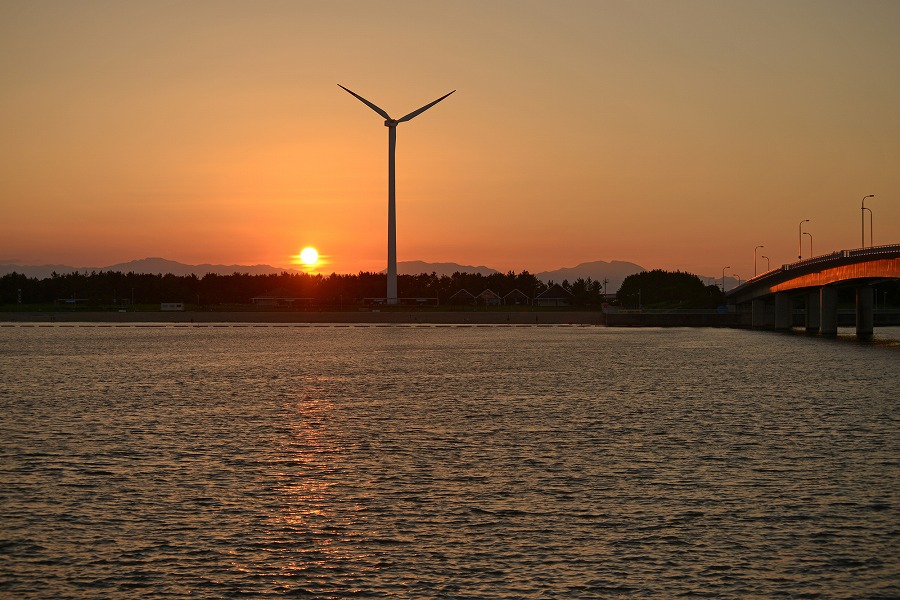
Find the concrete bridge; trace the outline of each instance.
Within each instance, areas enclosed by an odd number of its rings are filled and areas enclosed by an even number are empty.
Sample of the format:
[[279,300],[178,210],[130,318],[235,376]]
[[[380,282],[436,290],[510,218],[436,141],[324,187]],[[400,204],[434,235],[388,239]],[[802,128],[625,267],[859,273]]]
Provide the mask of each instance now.
[[793,309],[795,303],[803,302],[805,309],[805,324],[808,331],[816,331],[824,335],[836,335],[838,320],[838,290],[842,288],[854,288],[856,301],[856,332],[859,337],[871,336],[874,329],[874,313],[875,301],[873,289],[879,282],[900,279],[900,244],[851,250],[844,250],[788,264],[755,277],[727,292],[728,302],[743,308],[750,305],[752,327],[769,328],[785,330],[793,327]]

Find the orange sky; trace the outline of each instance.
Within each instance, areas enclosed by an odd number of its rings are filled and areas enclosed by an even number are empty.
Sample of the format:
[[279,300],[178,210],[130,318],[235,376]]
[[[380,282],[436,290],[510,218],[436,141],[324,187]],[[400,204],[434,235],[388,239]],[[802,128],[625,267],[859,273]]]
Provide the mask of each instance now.
[[188,263],[290,264],[290,257],[309,244],[319,249],[325,273],[384,269],[386,258],[387,130],[378,116],[336,85],[345,85],[398,118],[456,88],[455,94],[397,130],[398,258],[541,271],[593,260],[621,260],[718,277],[725,266],[743,278],[753,275],[753,246],[763,244],[773,266],[797,259],[799,221],[813,235],[814,254],[860,246],[860,198],[871,193],[875,245],[900,242],[900,2],[890,1],[490,1],[228,1],[154,2],[5,0],[0,5],[0,261],[100,266],[154,255]]

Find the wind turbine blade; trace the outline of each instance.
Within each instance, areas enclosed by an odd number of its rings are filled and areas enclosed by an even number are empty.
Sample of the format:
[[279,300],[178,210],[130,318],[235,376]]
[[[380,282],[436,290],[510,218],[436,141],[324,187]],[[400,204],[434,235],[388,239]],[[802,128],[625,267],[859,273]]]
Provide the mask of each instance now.
[[383,110],[374,104],[357,94],[350,90],[345,87],[338,84],[340,87],[355,97],[368,106],[385,119],[387,120],[391,120],[391,117]]
[[412,112],[397,120],[398,123],[403,122],[410,120],[433,106],[447,97],[456,91],[455,89],[449,93],[428,104],[417,110]]

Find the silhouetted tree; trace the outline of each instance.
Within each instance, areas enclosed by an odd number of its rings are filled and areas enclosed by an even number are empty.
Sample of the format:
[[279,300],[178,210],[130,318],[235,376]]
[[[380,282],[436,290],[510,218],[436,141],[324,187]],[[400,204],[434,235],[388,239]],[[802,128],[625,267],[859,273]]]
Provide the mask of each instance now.
[[[361,305],[368,298],[384,298],[386,285],[386,275],[382,273],[361,272],[355,275],[288,273],[257,275],[237,272],[227,275],[208,273],[200,277],[193,275],[185,276],[112,272],[95,272],[53,273],[46,279],[29,278],[21,274],[11,273],[0,277],[0,304],[15,304],[21,291],[22,303],[39,304],[74,298],[83,299],[93,306],[119,305],[133,301],[137,304],[157,304],[161,302],[181,302],[209,306],[250,303],[252,297],[265,296],[311,299],[311,304],[326,307]],[[489,289],[502,297],[517,289],[532,299],[549,287],[530,272],[484,274],[456,272],[449,276],[435,274],[401,275],[398,279],[398,288],[402,298],[435,298],[442,302],[463,288],[475,295]],[[593,281],[578,279],[571,287],[579,292],[579,302],[586,304],[594,303],[599,295]]]
[[617,301],[623,304],[637,304],[639,299],[644,306],[675,308],[714,308],[724,302],[724,295],[716,285],[705,285],[698,276],[680,271],[671,272],[657,269],[634,274],[626,277],[616,295]]

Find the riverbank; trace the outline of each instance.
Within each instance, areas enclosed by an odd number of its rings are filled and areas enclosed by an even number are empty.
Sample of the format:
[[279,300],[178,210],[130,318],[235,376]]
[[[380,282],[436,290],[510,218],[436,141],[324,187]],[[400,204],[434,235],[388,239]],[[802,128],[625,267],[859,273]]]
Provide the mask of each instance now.
[[278,323],[293,324],[314,323],[425,324],[505,324],[516,325],[555,324],[604,325],[604,315],[600,310],[592,311],[386,311],[252,311],[142,312],[64,311],[44,312],[34,311],[12,312],[0,312],[0,322],[65,323],[85,322],[90,323],[170,323],[174,324],[195,323]]
[[564,325],[585,325],[622,327],[749,327],[749,315],[711,311],[622,311],[539,309],[521,310],[480,309],[472,310],[391,309],[348,311],[231,310],[211,311],[100,311],[80,310],[0,312],[0,322],[67,323],[159,323],[166,324],[217,323],[280,324],[310,324],[323,323],[346,324],[381,324]]

